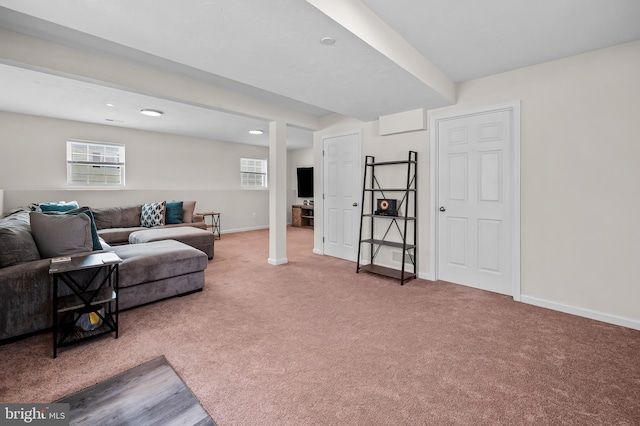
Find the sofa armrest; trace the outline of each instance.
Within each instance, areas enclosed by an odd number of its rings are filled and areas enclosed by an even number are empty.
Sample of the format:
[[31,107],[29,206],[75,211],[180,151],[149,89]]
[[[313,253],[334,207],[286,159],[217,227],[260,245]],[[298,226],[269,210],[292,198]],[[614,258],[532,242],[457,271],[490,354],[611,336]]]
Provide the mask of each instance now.
[[0,269],[0,340],[11,338],[24,334],[49,328],[52,321],[52,308],[51,304],[52,288],[50,284],[49,268],[50,262],[49,258],[15,265]]
[[204,216],[200,214],[194,214],[193,216],[192,223],[199,223],[204,222]]
[[[49,273],[51,259],[42,259],[6,267],[0,269],[0,341],[30,333],[48,329],[53,325],[53,289],[51,277]],[[86,280],[94,272],[90,269],[73,272],[74,278],[81,282]],[[59,289],[60,296],[72,293],[64,284]],[[72,254],[70,257],[83,256],[88,253]]]

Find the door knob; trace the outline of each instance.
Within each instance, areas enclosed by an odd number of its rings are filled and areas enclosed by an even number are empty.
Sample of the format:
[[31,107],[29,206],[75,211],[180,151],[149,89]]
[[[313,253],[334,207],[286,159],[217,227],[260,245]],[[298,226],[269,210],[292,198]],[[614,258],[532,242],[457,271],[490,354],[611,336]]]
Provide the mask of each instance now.
[[357,207],[358,205],[357,201],[356,203],[355,201],[352,205],[353,207]]
[[447,209],[443,206],[442,206],[438,209],[442,212],[445,212],[446,210]]

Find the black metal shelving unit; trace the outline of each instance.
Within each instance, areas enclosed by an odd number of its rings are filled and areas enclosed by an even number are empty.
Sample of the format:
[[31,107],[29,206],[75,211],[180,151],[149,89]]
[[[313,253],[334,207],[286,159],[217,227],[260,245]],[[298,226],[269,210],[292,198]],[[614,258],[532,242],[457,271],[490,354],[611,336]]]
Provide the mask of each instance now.
[[[366,156],[362,197],[358,256],[356,272],[364,271],[393,278],[399,279],[401,285],[417,276],[417,152],[409,151],[407,160],[376,162],[374,156]],[[406,186],[386,188],[381,186],[376,176],[376,168],[406,166]],[[387,199],[385,193],[396,194],[401,194],[402,198],[397,206],[397,210],[405,212],[396,216],[379,214],[375,213],[377,194],[383,199]],[[376,259],[384,246],[402,250],[401,270],[376,264]],[[361,264],[361,252],[363,244],[369,245],[370,251],[369,264]],[[397,229],[400,241],[389,239],[391,229]],[[379,238],[374,238],[381,221],[384,231],[383,236]],[[406,271],[407,258],[412,266],[412,271]],[[408,224],[413,223],[413,231],[408,236]],[[364,226],[364,218],[369,218],[369,226]]]

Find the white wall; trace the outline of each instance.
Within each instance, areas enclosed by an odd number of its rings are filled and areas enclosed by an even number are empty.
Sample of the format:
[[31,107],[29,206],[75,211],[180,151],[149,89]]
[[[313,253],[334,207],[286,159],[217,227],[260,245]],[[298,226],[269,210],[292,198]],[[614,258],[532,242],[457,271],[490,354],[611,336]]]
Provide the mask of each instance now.
[[[82,205],[101,207],[167,200],[196,199],[196,211],[216,210],[222,212],[221,219],[223,232],[268,227],[268,190],[241,190],[239,174],[240,157],[268,158],[268,148],[128,129],[111,126],[0,112],[0,188],[5,189],[4,202],[5,211],[34,202],[65,200],[76,200]],[[66,184],[66,142],[69,138],[105,142],[124,143],[126,147],[126,190],[68,190]]]
[[[459,84],[457,106],[430,111],[435,114],[521,100],[521,121],[522,301],[640,329],[640,290],[636,265],[640,246],[640,169],[637,165],[640,154],[640,42],[635,42]],[[409,148],[419,152],[419,272],[424,275],[430,271],[429,258],[429,152],[427,131],[382,137],[377,136],[376,124],[332,117],[334,121],[314,135],[315,167],[322,168],[321,137],[362,129],[363,154],[384,158],[404,158]],[[321,200],[317,200],[315,250],[322,253]]]
[[640,170],[636,164],[640,154],[638,139],[640,132],[640,41],[530,67],[461,84],[458,89],[459,101],[455,107],[440,110],[451,111],[521,99],[522,145],[521,205],[522,215],[522,300],[561,309],[595,317],[600,314],[632,320],[640,328],[640,288],[634,263],[640,250],[640,185]]

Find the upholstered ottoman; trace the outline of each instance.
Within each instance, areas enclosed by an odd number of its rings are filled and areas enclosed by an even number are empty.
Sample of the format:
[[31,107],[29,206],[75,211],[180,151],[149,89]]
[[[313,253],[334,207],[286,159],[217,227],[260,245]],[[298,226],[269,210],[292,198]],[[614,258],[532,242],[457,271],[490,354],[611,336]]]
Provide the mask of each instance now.
[[187,294],[202,290],[204,286],[204,271],[208,265],[207,257],[202,251],[180,242],[173,240],[166,240],[140,244],[132,244],[115,246],[111,248],[123,261],[119,268],[119,309],[126,309],[175,296]]
[[214,255],[214,234],[209,231],[192,227],[172,227],[170,228],[148,229],[132,232],[129,236],[129,243],[132,244],[146,243],[155,241],[170,240],[175,240],[183,243],[200,250],[206,254],[210,260]]

